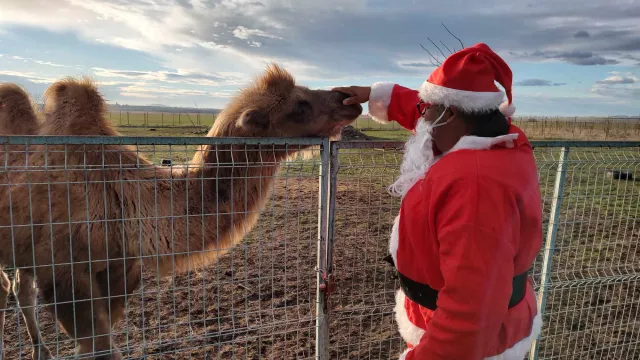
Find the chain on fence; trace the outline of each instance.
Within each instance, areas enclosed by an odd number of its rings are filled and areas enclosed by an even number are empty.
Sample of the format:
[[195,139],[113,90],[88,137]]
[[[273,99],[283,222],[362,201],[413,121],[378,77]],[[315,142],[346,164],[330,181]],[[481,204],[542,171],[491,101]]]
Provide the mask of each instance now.
[[[1,296],[3,359],[31,358],[33,352],[69,360],[78,346],[89,356],[117,348],[124,358],[177,359],[394,359],[405,348],[393,318],[394,296],[399,284],[392,267],[386,260],[388,239],[400,202],[385,191],[397,175],[402,159],[402,142],[331,142],[321,139],[128,138],[2,137],[0,144],[0,218],[1,260],[6,276],[0,288],[15,295]],[[640,182],[637,178],[640,165],[640,144],[537,142],[535,152],[543,198],[545,244],[534,266],[533,276],[544,313],[544,329],[530,356],[536,359],[635,359],[640,357],[640,214]],[[307,157],[289,156],[304,147]],[[206,145],[206,156],[196,156],[200,145]],[[35,302],[34,279],[39,296]]]

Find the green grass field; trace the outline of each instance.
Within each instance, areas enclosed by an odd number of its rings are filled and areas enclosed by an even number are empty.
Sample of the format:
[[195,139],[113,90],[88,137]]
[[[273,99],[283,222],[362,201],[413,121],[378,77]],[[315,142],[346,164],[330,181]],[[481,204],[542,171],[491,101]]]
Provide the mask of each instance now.
[[[640,119],[622,120],[579,118],[566,119],[548,118],[514,118],[514,124],[522,128],[529,137],[534,140],[640,140]],[[112,112],[107,114],[112,122],[124,132],[141,136],[180,136],[181,130],[187,136],[204,134],[215,120],[215,115],[190,113],[186,114],[160,113],[125,112],[121,113]],[[410,133],[394,122],[387,124],[381,124],[367,117],[360,117],[352,125],[366,134],[377,139],[398,140],[405,140]],[[176,130],[175,127],[191,127],[195,129]],[[152,133],[144,132],[152,128],[156,130]]]

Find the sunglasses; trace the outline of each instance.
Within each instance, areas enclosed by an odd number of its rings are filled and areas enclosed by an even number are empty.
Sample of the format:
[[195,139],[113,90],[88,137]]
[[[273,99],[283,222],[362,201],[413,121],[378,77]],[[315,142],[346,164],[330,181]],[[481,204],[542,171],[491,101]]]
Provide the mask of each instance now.
[[431,106],[431,104],[429,103],[423,102],[425,101],[420,100],[416,105],[418,111],[421,116],[424,116],[426,112]]

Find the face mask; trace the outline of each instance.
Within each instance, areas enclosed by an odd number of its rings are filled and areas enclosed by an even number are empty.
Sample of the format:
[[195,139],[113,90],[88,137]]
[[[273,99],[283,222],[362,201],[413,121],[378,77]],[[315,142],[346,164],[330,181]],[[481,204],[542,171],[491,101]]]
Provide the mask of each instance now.
[[443,118],[445,114],[448,109],[446,106],[442,113],[431,125],[432,128],[434,128],[446,125],[447,124],[451,121],[452,118],[449,118],[446,122],[440,123],[439,123],[442,118]]

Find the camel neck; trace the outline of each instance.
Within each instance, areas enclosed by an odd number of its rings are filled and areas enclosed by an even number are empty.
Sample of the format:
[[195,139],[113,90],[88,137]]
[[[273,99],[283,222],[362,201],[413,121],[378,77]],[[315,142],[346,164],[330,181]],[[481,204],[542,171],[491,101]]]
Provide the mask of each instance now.
[[198,186],[204,191],[204,198],[214,202],[205,201],[204,206],[214,206],[221,203],[232,205],[231,211],[238,216],[238,221],[245,214],[255,212],[266,202],[281,161],[287,157],[287,153],[282,146],[256,145],[219,144],[200,147],[191,164],[195,168],[188,174],[192,182],[198,182]]

